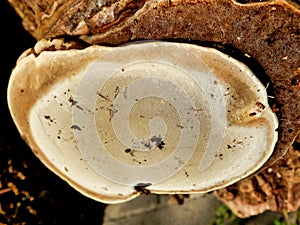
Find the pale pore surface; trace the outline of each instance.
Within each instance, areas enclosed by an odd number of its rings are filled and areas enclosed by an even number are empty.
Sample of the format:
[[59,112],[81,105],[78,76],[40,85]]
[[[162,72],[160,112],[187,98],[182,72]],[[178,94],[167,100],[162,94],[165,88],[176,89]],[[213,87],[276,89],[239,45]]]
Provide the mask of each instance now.
[[[216,50],[193,45],[162,42],[151,42],[114,48],[95,46],[82,50],[43,52],[37,57],[30,55],[20,60],[11,78],[8,97],[11,111],[19,130],[43,162],[52,170],[84,194],[98,200],[110,203],[128,200],[137,195],[133,187],[137,185],[145,186],[154,193],[178,193],[205,192],[226,186],[251,174],[263,165],[272,153],[277,139],[277,119],[268,106],[266,89],[246,66]],[[30,95],[31,102],[17,97],[20,91],[26,92],[34,87],[37,91]],[[27,113],[25,117],[20,116],[22,106]],[[32,65],[31,74],[26,65]]]

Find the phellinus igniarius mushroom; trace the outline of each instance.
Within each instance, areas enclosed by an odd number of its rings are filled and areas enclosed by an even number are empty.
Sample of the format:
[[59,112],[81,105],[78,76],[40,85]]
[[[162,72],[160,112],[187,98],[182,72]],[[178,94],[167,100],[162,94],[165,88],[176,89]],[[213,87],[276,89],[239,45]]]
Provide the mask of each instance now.
[[79,50],[42,51],[38,55],[30,54],[20,59],[11,76],[8,91],[9,104],[12,116],[22,136],[42,161],[53,171],[83,193],[104,202],[115,202],[127,200],[136,195],[135,186],[147,185],[147,189],[154,193],[177,193],[206,192],[229,185],[253,173],[265,163],[272,153],[277,139],[277,118],[268,105],[268,96],[265,88],[248,67],[229,56],[217,50],[184,43],[156,42],[147,42],[115,47],[93,46]]
[[[36,46],[21,56],[11,78],[8,96],[9,105],[14,119],[21,134],[41,160],[56,173],[85,194],[105,202],[125,201],[138,195],[133,186],[138,186],[156,193],[204,192],[228,185],[262,168],[267,168],[283,156],[293,142],[300,128],[299,55],[299,4],[279,0],[246,4],[232,0],[206,1],[175,0],[123,1],[20,1],[9,0],[23,19],[24,27],[39,40],[45,38],[51,40],[38,42]],[[274,89],[274,101],[270,109],[265,88],[259,81],[261,74],[253,74],[247,67],[219,51],[190,44],[155,42],[118,46],[133,41],[147,39],[155,40],[170,39],[182,42],[201,41],[197,44],[221,43],[234,48],[255,59],[267,75]],[[62,36],[69,40],[64,42],[54,38]],[[101,47],[96,45],[113,45],[116,47]],[[82,181],[89,179],[88,186]],[[277,117],[279,122],[277,130]]]

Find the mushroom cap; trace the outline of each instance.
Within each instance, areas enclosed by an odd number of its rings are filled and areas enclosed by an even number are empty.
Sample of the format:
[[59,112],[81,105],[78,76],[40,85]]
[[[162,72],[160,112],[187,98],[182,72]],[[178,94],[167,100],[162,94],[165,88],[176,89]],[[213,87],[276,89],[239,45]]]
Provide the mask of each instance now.
[[83,194],[97,200],[107,203],[115,203],[129,200],[144,192],[159,193],[204,193],[227,186],[246,177],[259,169],[272,154],[277,140],[278,121],[268,104],[267,92],[265,88],[248,67],[231,57],[215,49],[190,44],[161,42],[152,42],[138,43],[117,47],[92,46],[79,50],[73,49],[69,50],[43,51],[43,42],[39,42],[35,49],[37,54],[27,52],[21,57],[12,73],[8,89],[8,103],[13,118],[19,131],[33,151],[47,167]]

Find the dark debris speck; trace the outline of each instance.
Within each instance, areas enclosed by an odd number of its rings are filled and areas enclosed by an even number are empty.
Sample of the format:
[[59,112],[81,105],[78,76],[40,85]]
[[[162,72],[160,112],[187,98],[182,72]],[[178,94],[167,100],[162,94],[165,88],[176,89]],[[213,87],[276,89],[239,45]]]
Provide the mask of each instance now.
[[72,124],[71,129],[76,130],[77,130],[81,131],[81,128],[77,125],[73,125]]
[[145,194],[147,195],[151,193],[151,191],[145,188],[148,188],[146,187],[153,185],[150,183],[138,183],[138,184],[134,186],[134,189],[138,192],[143,193],[141,194]]

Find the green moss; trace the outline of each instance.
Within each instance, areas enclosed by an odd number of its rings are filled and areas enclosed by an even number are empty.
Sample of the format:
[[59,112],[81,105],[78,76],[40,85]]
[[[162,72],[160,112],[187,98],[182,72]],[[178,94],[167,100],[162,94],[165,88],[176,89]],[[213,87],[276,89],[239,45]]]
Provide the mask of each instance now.
[[[217,208],[214,221],[209,225],[244,225],[246,220],[247,221],[251,220],[251,218],[243,219],[240,218],[235,215],[228,206],[222,203],[221,202],[218,208]],[[297,212],[288,214],[287,212],[282,212],[282,216],[279,218],[274,218],[273,223],[270,221],[272,225],[300,225],[300,208]]]
[[230,209],[227,205],[223,204],[221,204],[217,209],[215,216],[215,221],[212,222],[211,225],[228,225],[226,224],[235,225],[241,225],[242,219],[238,218]]

